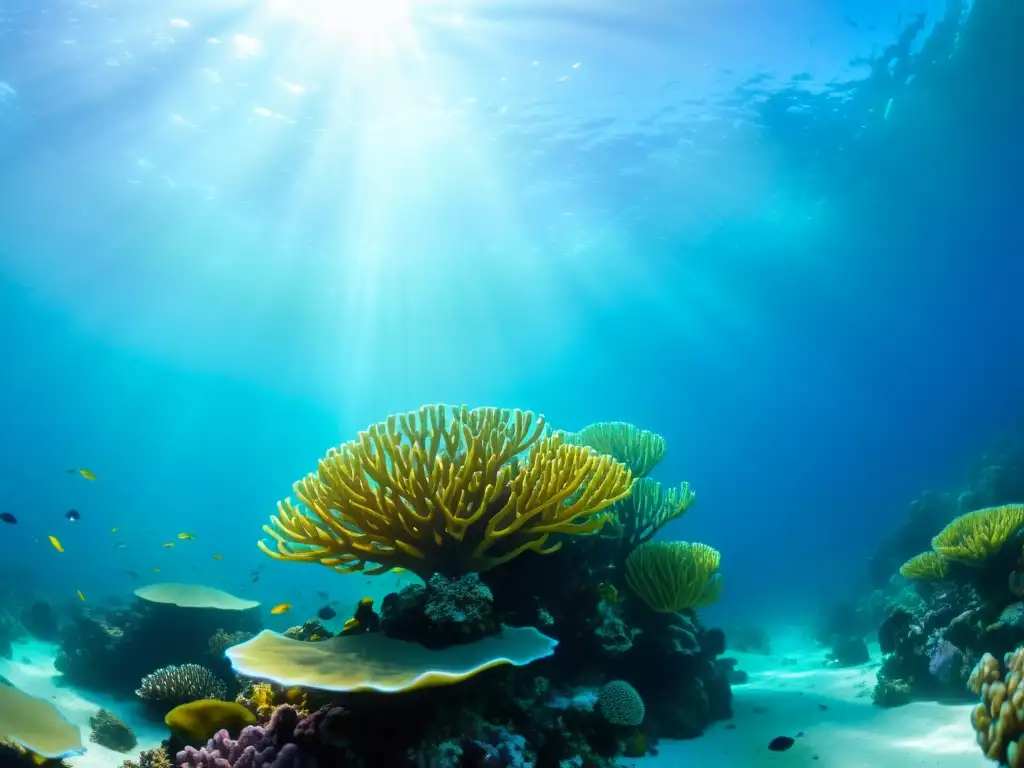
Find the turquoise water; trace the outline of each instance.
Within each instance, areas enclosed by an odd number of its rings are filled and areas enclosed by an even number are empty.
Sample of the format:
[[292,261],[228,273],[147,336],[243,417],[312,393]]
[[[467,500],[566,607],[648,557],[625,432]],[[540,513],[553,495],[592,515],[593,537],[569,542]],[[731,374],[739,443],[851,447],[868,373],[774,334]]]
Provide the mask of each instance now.
[[976,458],[1020,423],[1021,170],[1020,10],[1002,0],[726,4],[702,2],[378,2],[185,0],[156,8],[126,1],[7,0],[0,8],[0,506],[19,520],[0,529],[3,588],[21,598],[96,605],[153,581],[199,581],[292,612],[264,617],[265,626],[281,631],[322,606],[321,591],[344,605],[399,589],[411,575],[353,576],[268,560],[255,546],[271,513],[325,452],[385,417],[435,403],[523,408],[568,431],[599,421],[626,421],[663,435],[670,447],[655,476],[668,484],[690,481],[699,501],[664,534],[710,543],[721,551],[726,590],[706,616],[733,625],[810,622],[823,604],[859,596],[867,562],[923,489],[955,490]]

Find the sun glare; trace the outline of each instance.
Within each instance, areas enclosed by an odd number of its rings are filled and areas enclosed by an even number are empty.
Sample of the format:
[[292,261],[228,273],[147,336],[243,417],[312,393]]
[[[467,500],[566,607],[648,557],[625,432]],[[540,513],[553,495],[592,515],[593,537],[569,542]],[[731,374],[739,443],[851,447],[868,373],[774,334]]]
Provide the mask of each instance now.
[[266,0],[266,9],[275,14],[308,24],[319,32],[369,43],[377,42],[393,36],[409,25],[411,9],[415,0]]

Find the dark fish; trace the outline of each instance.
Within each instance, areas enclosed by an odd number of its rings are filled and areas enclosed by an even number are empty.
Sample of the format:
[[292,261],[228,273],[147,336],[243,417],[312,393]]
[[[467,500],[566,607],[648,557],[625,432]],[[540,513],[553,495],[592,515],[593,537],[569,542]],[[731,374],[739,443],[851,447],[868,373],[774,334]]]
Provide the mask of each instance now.
[[329,595],[326,592],[322,591],[317,591],[316,594],[321,601],[325,601],[325,602],[329,599]]
[[126,573],[130,579],[136,580],[140,578],[138,573],[134,571],[130,570],[126,570]]
[[327,621],[332,619],[337,616],[337,612],[328,605],[326,605],[317,611],[317,616],[322,620]]
[[0,514],[0,520],[6,523],[11,524],[17,524],[17,519],[14,515],[10,513],[5,512]]
[[79,520],[81,516],[78,511],[74,509],[70,509],[64,514],[65,518],[72,522]]
[[257,583],[259,580],[259,574],[257,573],[251,578],[252,583]]
[[775,737],[769,744],[767,748],[771,751],[781,752],[789,749],[794,745],[795,741],[793,738],[786,736]]

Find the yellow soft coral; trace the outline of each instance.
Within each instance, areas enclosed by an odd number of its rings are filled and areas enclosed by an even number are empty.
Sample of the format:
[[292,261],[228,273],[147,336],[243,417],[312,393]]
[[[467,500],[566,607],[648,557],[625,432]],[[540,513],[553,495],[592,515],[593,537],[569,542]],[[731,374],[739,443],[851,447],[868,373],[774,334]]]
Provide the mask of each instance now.
[[948,572],[949,562],[945,556],[933,551],[928,551],[912,557],[900,567],[900,574],[906,578],[921,580],[941,580],[945,578]]
[[586,445],[627,465],[635,477],[645,477],[662,460],[666,451],[666,443],[663,437],[655,433],[644,430],[625,422],[603,422],[589,425],[575,433],[564,433],[567,442],[580,445]]
[[655,611],[666,613],[707,606],[717,601],[722,589],[721,575],[717,573],[720,562],[720,553],[708,545],[681,541],[669,542],[656,541],[642,544],[632,551],[626,561],[625,568],[626,584]]
[[677,488],[663,489],[660,483],[649,478],[638,478],[633,482],[630,494],[613,505],[611,511],[620,527],[624,541],[631,546],[635,546],[651,538],[662,526],[686,513],[695,500],[695,494],[685,482]]
[[436,573],[454,575],[491,568],[528,551],[551,553],[562,546],[552,536],[594,534],[609,518],[600,512],[629,492],[631,476],[625,465],[583,446],[567,444],[560,433],[544,437],[544,420],[526,411],[435,405],[390,418],[360,434],[357,439],[330,451],[319,463],[318,471],[295,484],[294,490],[306,511],[283,500],[264,531],[276,541],[275,550],[259,541],[260,549],[275,559],[320,563],[343,573],[362,571],[379,575],[399,565],[424,578]]
[[1024,504],[1009,504],[1000,506],[981,509],[959,516],[948,524],[932,541],[933,550],[948,559],[978,566],[995,553],[1024,526]]

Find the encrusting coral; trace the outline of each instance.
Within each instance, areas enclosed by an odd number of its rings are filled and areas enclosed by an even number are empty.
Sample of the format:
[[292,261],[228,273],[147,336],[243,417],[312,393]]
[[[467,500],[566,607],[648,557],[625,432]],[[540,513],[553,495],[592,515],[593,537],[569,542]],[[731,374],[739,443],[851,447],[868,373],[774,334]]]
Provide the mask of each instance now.
[[185,743],[201,743],[213,737],[217,732],[222,731],[237,735],[244,727],[258,723],[257,716],[241,703],[224,701],[213,699],[202,699],[180,705],[171,710],[165,717],[165,723],[172,732]]
[[978,743],[986,757],[1010,768],[1024,768],[1024,717],[1019,713],[1024,712],[1024,688],[1021,683],[1024,672],[1024,647],[1007,656],[1005,677],[997,659],[990,654],[985,654],[972,672],[969,684],[970,689],[981,696],[981,702],[972,710],[971,723],[976,733]]
[[628,585],[653,611],[667,613],[707,606],[718,600],[722,586],[721,576],[717,572],[720,562],[720,552],[709,546],[697,542],[645,542],[634,550],[626,560],[625,578]]
[[598,693],[597,708],[609,723],[620,726],[640,726],[645,718],[645,707],[642,697],[628,682],[620,680],[613,680],[602,686]]
[[263,530],[276,541],[276,550],[259,541],[262,552],[285,561],[317,562],[341,572],[384,573],[398,565],[425,579],[438,572],[449,577],[493,568],[529,551],[548,554],[561,548],[557,536],[595,534],[609,519],[601,511],[630,492],[631,472],[624,465],[583,445],[568,444],[562,433],[544,436],[544,419],[524,411],[435,405],[388,419],[369,428],[354,440],[328,452],[314,473],[294,485],[295,494],[308,511],[295,507],[288,498],[278,504],[278,513]]
[[101,709],[89,719],[91,730],[90,740],[95,743],[117,752],[129,752],[137,746],[137,739],[134,733],[128,725],[114,714],[104,709]]
[[634,477],[646,477],[664,457],[666,450],[666,441],[662,436],[639,428],[626,422],[602,422],[589,425],[578,432],[563,432],[566,441],[573,444],[589,446],[602,454],[610,456],[629,467]]

